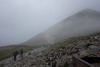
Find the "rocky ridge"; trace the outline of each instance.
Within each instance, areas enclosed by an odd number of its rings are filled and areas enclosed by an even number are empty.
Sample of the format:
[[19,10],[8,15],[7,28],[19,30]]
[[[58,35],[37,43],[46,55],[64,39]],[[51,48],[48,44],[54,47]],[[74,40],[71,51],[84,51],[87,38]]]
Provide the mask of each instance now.
[[51,45],[50,44],[48,48],[43,48],[45,47],[38,48],[26,53],[24,53],[24,57],[23,58],[19,58],[19,56],[17,56],[17,61],[13,61],[13,57],[11,58],[9,58],[0,62],[0,67],[72,67],[72,63],[71,65],[72,60],[72,56],[75,55],[78,57],[91,56],[93,56],[100,57],[100,33],[97,33],[92,35],[76,38],[71,38],[69,41],[67,40]]

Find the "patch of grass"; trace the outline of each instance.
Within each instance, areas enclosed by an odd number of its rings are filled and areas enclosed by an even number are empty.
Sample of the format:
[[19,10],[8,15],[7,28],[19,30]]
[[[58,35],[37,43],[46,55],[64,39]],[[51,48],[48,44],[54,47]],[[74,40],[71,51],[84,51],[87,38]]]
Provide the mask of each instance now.
[[55,47],[55,50],[59,51],[61,49],[65,49],[65,47],[63,46],[57,46],[59,47]]
[[50,58],[49,60],[47,57],[46,62],[50,62]]
[[61,61],[59,67],[68,67],[69,65],[67,61]]
[[48,55],[49,54],[45,54],[46,58]]
[[93,44],[96,46],[99,47],[100,45],[100,43]]
[[36,47],[32,47],[23,45],[24,46],[20,45],[22,46],[18,45],[16,46],[15,46],[11,47],[13,46],[9,47],[7,45],[6,49],[0,49],[0,61],[4,60],[5,59],[9,58],[13,56],[13,52],[16,50],[18,50],[19,53],[20,49],[24,48],[23,49],[24,53],[30,51],[34,49]]
[[53,62],[52,65],[54,67],[56,67],[56,63],[58,62]]
[[79,39],[83,40],[86,40],[90,38],[87,36],[75,36],[77,37],[72,37],[68,39],[72,41],[75,40],[81,40]]

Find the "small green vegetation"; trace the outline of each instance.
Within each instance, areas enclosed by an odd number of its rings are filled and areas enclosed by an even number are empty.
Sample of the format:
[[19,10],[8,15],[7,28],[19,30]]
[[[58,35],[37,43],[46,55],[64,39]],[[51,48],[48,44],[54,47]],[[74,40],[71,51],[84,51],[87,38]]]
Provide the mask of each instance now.
[[34,49],[35,48],[37,47],[31,47],[33,46],[29,47],[31,46],[20,45],[16,45],[18,46],[15,46],[11,47],[13,46],[8,46],[5,48],[4,49],[0,49],[0,61],[4,60],[5,59],[9,58],[13,56],[13,52],[16,50],[18,50],[19,53],[20,49],[24,48],[23,49],[24,53]]
[[68,67],[69,65],[67,61],[64,62],[64,67]]
[[59,67],[68,67],[69,65],[67,61],[61,61],[59,65]]
[[65,49],[65,46],[57,46],[59,47],[55,47],[55,50],[59,51],[61,49]]
[[94,45],[98,47],[100,46],[100,43],[95,43]]
[[49,54],[45,54],[46,58],[48,55]]
[[0,50],[0,61],[10,57],[14,55],[13,54],[14,49],[3,49],[5,50]]
[[89,39],[89,37],[83,36],[75,36],[77,37],[72,37],[68,39],[72,41],[77,40],[81,40],[79,39],[84,40]]
[[58,62],[54,62],[52,63],[53,67],[56,67],[56,63]]
[[50,58],[49,60],[47,57],[46,62],[50,62]]

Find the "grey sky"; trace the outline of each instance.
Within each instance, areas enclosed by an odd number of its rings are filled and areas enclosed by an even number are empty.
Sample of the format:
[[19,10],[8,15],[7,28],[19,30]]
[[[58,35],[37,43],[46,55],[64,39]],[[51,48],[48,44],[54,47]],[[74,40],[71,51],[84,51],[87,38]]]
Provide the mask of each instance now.
[[0,0],[0,46],[8,45],[13,44],[17,44],[25,41],[35,36],[41,32],[46,30],[48,28],[60,21],[74,14],[82,9],[88,8],[93,9],[99,11],[100,11],[100,0]]

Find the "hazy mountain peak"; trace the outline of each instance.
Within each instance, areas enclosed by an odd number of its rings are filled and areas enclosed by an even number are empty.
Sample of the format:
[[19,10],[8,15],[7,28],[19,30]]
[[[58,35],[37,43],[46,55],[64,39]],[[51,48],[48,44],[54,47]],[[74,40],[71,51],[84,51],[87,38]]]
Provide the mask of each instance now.
[[88,9],[84,9],[81,11],[88,12],[94,11],[97,12],[95,10],[91,9],[86,8]]
[[35,37],[26,42],[25,44],[29,44],[33,45],[34,44],[38,44],[36,43],[40,44],[40,45],[45,43],[48,42],[54,43],[55,42],[61,41],[68,38],[76,36],[81,36],[89,34],[95,32],[100,32],[100,12],[90,9],[87,9],[83,10],[67,18],[56,24],[47,30],[45,32],[41,33]]
[[85,9],[81,11],[76,14],[85,14],[83,15],[89,14],[93,14],[91,15],[95,14],[100,15],[100,12],[95,10],[89,9]]

